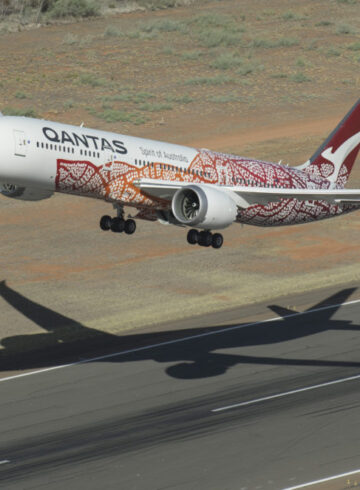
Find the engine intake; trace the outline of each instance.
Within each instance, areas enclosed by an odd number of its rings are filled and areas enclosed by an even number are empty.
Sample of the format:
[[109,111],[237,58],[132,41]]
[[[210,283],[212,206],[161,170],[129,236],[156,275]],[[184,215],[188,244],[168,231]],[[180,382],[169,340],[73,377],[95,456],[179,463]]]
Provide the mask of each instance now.
[[172,201],[172,211],[175,217],[179,222],[188,226],[193,226],[205,229],[220,229],[225,228],[230,225],[235,221],[237,214],[237,206],[233,199],[224,191],[210,187],[195,185],[189,185],[178,190],[175,194]]

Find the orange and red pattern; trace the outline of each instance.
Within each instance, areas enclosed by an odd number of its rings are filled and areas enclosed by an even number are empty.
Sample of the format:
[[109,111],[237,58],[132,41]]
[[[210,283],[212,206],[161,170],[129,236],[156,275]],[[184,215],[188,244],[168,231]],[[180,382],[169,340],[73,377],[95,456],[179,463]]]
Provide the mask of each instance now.
[[[173,165],[153,162],[148,166],[138,167],[125,162],[117,161],[98,166],[88,161],[57,159],[57,168],[56,187],[57,191],[104,199],[110,202],[117,202],[138,208],[142,218],[142,210],[168,209],[171,203],[145,194],[133,185],[134,181],[141,178],[181,182],[214,184],[230,186],[245,186],[324,189],[329,188],[330,182],[316,175],[278,164],[249,159],[200,149],[187,170]],[[295,199],[284,199],[267,205],[254,205],[245,210],[239,210],[237,221],[249,224],[263,226],[284,225],[307,222],[340,214],[344,211],[337,206],[328,204],[324,201],[309,202],[301,202]],[[144,219],[153,219],[153,214],[149,214]]]

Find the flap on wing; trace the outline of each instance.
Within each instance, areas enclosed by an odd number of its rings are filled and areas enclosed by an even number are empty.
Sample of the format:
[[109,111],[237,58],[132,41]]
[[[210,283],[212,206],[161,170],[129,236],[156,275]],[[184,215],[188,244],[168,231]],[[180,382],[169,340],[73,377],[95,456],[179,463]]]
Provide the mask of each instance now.
[[145,193],[157,198],[160,198],[166,200],[171,200],[176,191],[182,187],[190,184],[191,183],[179,182],[175,182],[163,180],[147,179],[143,178],[134,181],[133,184]]

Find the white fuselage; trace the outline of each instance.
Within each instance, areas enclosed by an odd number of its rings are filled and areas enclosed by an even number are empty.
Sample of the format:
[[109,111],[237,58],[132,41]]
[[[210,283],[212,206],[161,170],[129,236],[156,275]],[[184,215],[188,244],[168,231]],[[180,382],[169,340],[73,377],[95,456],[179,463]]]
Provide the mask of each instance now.
[[0,181],[24,186],[29,185],[56,191],[57,160],[61,159],[79,161],[90,160],[95,166],[99,167],[119,160],[137,168],[142,167],[146,163],[169,164],[187,169],[197,154],[197,150],[182,146],[102,131],[41,120],[19,117],[4,116],[0,118]]
[[[156,218],[158,212],[171,210],[171,198],[158,198],[135,184],[143,179],[153,182],[159,181],[189,185],[193,184],[220,189],[238,186],[256,188],[329,190],[333,184],[328,179],[288,166],[162,142],[42,120],[21,117],[1,116],[0,121],[0,183],[33,188],[48,192],[61,192],[103,199],[109,202],[136,207],[141,213],[152,212],[151,220]],[[261,226],[272,226],[302,223],[334,216],[350,210],[349,206],[343,208],[325,201],[310,201],[288,198],[265,204],[259,202],[239,211],[234,221]],[[218,207],[217,212],[221,217],[220,193],[213,204]],[[229,223],[220,219],[217,228],[226,227]],[[208,224],[207,228],[216,228]]]

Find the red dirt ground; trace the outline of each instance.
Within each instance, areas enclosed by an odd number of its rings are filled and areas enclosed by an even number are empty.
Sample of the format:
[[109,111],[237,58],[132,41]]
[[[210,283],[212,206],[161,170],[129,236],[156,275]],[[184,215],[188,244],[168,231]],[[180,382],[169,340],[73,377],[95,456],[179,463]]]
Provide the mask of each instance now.
[[[234,0],[220,2],[211,2],[193,10],[181,9],[148,14],[140,13],[83,23],[53,26],[0,36],[0,106],[21,109],[31,106],[40,116],[77,124],[83,120],[90,126],[148,137],[298,165],[307,159],[357,99],[359,83],[356,53],[347,47],[358,40],[357,34],[337,34],[338,23],[349,23],[356,32],[358,21],[351,6],[327,1],[290,3],[297,21],[284,20],[290,9],[286,0],[272,2],[272,10],[259,0],[240,5]],[[224,231],[225,245],[219,252],[186,245],[184,229],[139,221],[137,234],[131,237],[101,232],[98,226],[100,215],[111,212],[108,204],[92,200],[59,195],[37,204],[0,199],[1,279],[26,297],[85,325],[101,330],[116,332],[265,300],[291,293],[360,281],[360,265],[358,246],[360,226],[357,213],[332,220],[289,228],[268,229],[234,226]],[[103,36],[109,23],[121,30],[140,29],[150,21],[165,19],[180,22],[194,16],[207,14],[239,16],[246,10],[244,41],[246,47],[252,38],[271,39],[290,35],[299,39],[299,45],[275,49],[261,48],[230,48],[247,59],[256,60],[254,72],[242,77],[233,69],[224,72],[210,68],[211,61],[228,52],[224,47],[208,49],[196,44],[196,39],[177,32],[160,32],[155,39]],[[0,338],[19,336],[18,349],[33,348],[42,329],[1,300]],[[102,97],[131,94],[131,98],[123,103],[127,111],[147,116],[148,120],[141,125],[124,122],[107,122],[100,118]],[[133,97],[142,92],[153,94],[149,101],[160,104],[172,97],[186,95],[193,98],[193,103],[172,102],[173,109],[147,111]],[[233,80],[222,85],[187,85],[186,80],[202,76],[210,77],[227,75]],[[93,74],[101,85],[80,85],[78,73]],[[348,186],[360,186],[360,163],[359,158]],[[300,70],[313,81],[301,83],[291,81],[291,75]],[[240,97],[237,101],[220,104],[208,98],[229,96]],[[180,54],[199,49],[198,60],[184,60]],[[315,27],[324,19],[324,7],[331,25]],[[286,73],[286,78],[273,78],[279,73]],[[110,83],[102,86],[101,76]]]

